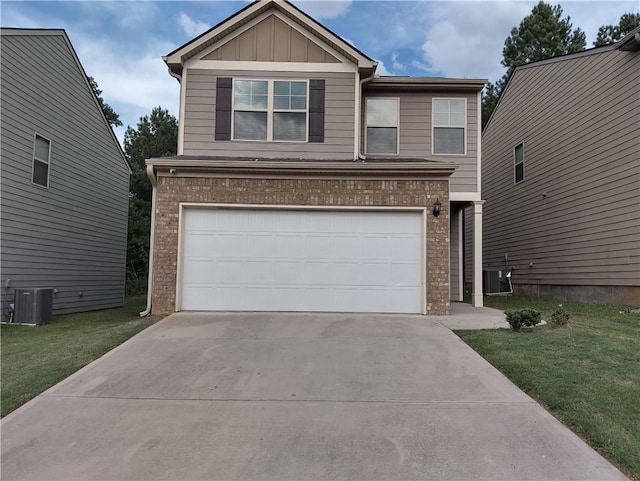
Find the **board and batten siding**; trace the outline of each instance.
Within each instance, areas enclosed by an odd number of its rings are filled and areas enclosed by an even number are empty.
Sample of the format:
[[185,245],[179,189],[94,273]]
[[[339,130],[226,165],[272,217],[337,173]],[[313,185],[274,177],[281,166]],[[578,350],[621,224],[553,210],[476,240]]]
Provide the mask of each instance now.
[[[62,34],[48,35],[3,35],[1,66],[2,85],[1,166],[1,275],[5,316],[7,299],[13,302],[14,288],[48,287],[58,289],[53,301],[54,314],[123,306],[126,252],[129,172],[118,147]],[[32,170],[34,139],[36,132],[50,141],[49,189],[32,184]],[[4,290],[5,282],[10,279],[9,290]]]
[[[483,136],[483,161],[482,165],[484,208],[484,262],[490,268],[503,266],[505,253],[514,269],[513,284],[585,286],[640,286],[640,136],[637,129],[640,121],[640,53],[610,49],[517,69]],[[514,185],[514,146],[524,143],[524,182]]]
[[[186,74],[184,117],[184,155],[223,155],[243,157],[270,158],[335,159],[341,160],[354,158],[355,73],[333,72],[264,72],[194,69],[189,68]],[[294,80],[325,79],[325,143],[259,141],[216,141],[214,137],[216,108],[216,77],[225,77],[253,79],[290,79]]]
[[[385,157],[427,158],[437,161],[455,163],[460,167],[450,176],[450,192],[477,192],[478,161],[477,157],[478,151],[477,147],[479,131],[478,124],[477,93],[465,95],[456,93],[439,92],[435,93],[415,92],[378,92],[365,90],[363,96],[362,137],[361,141],[364,149],[364,137],[366,133],[366,98],[400,98],[399,152],[397,156],[387,156]],[[466,116],[467,122],[465,135],[466,139],[466,155],[432,155],[432,107],[434,98],[465,98],[467,103]]]

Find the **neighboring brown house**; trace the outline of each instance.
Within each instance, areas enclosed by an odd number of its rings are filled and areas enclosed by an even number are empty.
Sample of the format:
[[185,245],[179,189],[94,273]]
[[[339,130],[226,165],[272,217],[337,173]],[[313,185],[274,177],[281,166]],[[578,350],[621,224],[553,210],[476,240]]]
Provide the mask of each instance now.
[[451,299],[462,300],[462,209],[475,205],[476,223],[474,303],[482,305],[481,271],[480,100],[484,79],[376,77],[376,62],[291,5],[288,1],[257,1],[165,57],[170,72],[181,84],[178,156],[147,160],[148,174],[153,184],[152,255],[149,308],[158,313],[191,310],[394,312],[448,314]]
[[483,194],[486,200],[484,222],[484,262],[488,268],[503,268],[506,256],[508,266],[514,266],[513,280],[515,292],[535,296],[587,302],[600,302],[640,305],[640,75],[640,29],[636,29],[616,44],[537,62],[516,69],[483,133]]

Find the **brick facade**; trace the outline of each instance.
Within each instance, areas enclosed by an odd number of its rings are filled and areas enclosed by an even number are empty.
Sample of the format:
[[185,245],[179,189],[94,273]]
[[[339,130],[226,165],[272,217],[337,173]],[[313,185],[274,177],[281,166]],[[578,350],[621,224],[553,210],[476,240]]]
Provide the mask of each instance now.
[[316,206],[426,206],[430,212],[436,199],[442,201],[442,212],[437,218],[429,213],[427,217],[427,250],[426,254],[427,272],[426,284],[427,314],[446,315],[449,311],[449,185],[447,176],[436,180],[360,180],[356,178],[335,179],[319,178],[258,178],[180,177],[160,173],[157,184],[152,306],[154,314],[167,314],[175,311],[179,202],[239,204],[303,205]]

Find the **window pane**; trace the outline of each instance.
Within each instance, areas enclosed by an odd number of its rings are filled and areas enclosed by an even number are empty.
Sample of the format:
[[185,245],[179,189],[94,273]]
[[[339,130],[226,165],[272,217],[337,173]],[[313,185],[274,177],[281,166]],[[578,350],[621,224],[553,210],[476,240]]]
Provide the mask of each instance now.
[[251,91],[252,95],[259,95],[266,96],[268,92],[268,82],[266,81],[251,81]]
[[251,81],[238,80],[235,82],[235,86],[234,90],[236,94],[237,95],[245,95],[249,96],[251,92]]
[[46,187],[48,187],[48,172],[49,168],[48,164],[39,161],[34,159],[33,170],[33,175],[32,179],[33,183]]
[[251,106],[251,99],[250,95],[246,94],[240,94],[236,93],[234,103],[235,109],[250,108]]
[[464,128],[436,128],[434,130],[434,153],[439,154],[464,154]]
[[449,114],[448,112],[446,113],[435,113],[434,116],[434,123],[435,125],[444,126],[450,125],[449,122]]
[[520,144],[516,146],[515,151],[515,164],[522,163],[524,159],[524,153],[523,144]]
[[465,104],[464,100],[460,99],[452,99],[454,100],[449,100],[449,109],[451,113],[459,113],[464,114],[465,110],[464,109]]
[[267,136],[267,112],[234,112],[234,139],[255,140],[266,140]]
[[465,102],[461,99],[433,99],[434,119],[434,125],[439,126],[465,126]]
[[517,183],[523,181],[524,177],[524,163],[520,163],[515,166],[515,182]]
[[397,128],[390,128],[368,127],[367,130],[367,153],[373,154],[378,153],[397,154]]
[[433,105],[434,113],[437,114],[447,114],[447,117],[449,112],[448,104],[448,100],[442,99],[434,99],[433,101]]
[[274,96],[274,109],[289,110],[290,108],[290,97],[288,96],[281,96],[278,95]]
[[276,112],[274,115],[273,136],[274,140],[291,140],[302,141],[306,140],[306,113],[286,113]]
[[291,90],[291,95],[299,96],[303,96],[306,97],[307,91],[307,83],[305,82],[290,82]]
[[268,83],[264,81],[239,80],[235,82],[234,95],[234,104],[235,108],[267,109],[267,101]]
[[291,99],[291,103],[290,108],[293,110],[306,110],[307,106],[307,103],[306,96],[292,96]]
[[36,134],[35,141],[35,157],[45,162],[49,162],[49,141],[37,135]]
[[274,81],[274,109],[287,110],[306,110],[307,106],[307,87],[306,82],[296,82]]
[[455,126],[464,126],[465,124],[465,117],[464,113],[458,113],[452,112],[450,115],[450,124],[448,125]]
[[366,103],[367,107],[366,118],[368,126],[385,127],[397,127],[398,123],[398,103],[397,99],[373,99],[369,98]]
[[290,92],[291,82],[279,81],[275,81],[274,84],[274,95],[281,95],[286,96],[290,95]]

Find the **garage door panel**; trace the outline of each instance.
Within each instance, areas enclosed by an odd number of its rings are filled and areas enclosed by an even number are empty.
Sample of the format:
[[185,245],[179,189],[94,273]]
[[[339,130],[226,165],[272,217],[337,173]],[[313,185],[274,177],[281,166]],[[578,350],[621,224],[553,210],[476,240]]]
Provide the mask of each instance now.
[[216,209],[185,209],[183,222],[182,293],[182,310],[241,310],[379,312],[421,312],[421,228],[422,216],[415,212],[285,211]]
[[406,261],[402,263],[398,262],[389,264],[389,283],[394,286],[415,287],[413,283],[417,276],[419,278],[421,270],[419,265],[418,265],[413,262],[408,262]]

